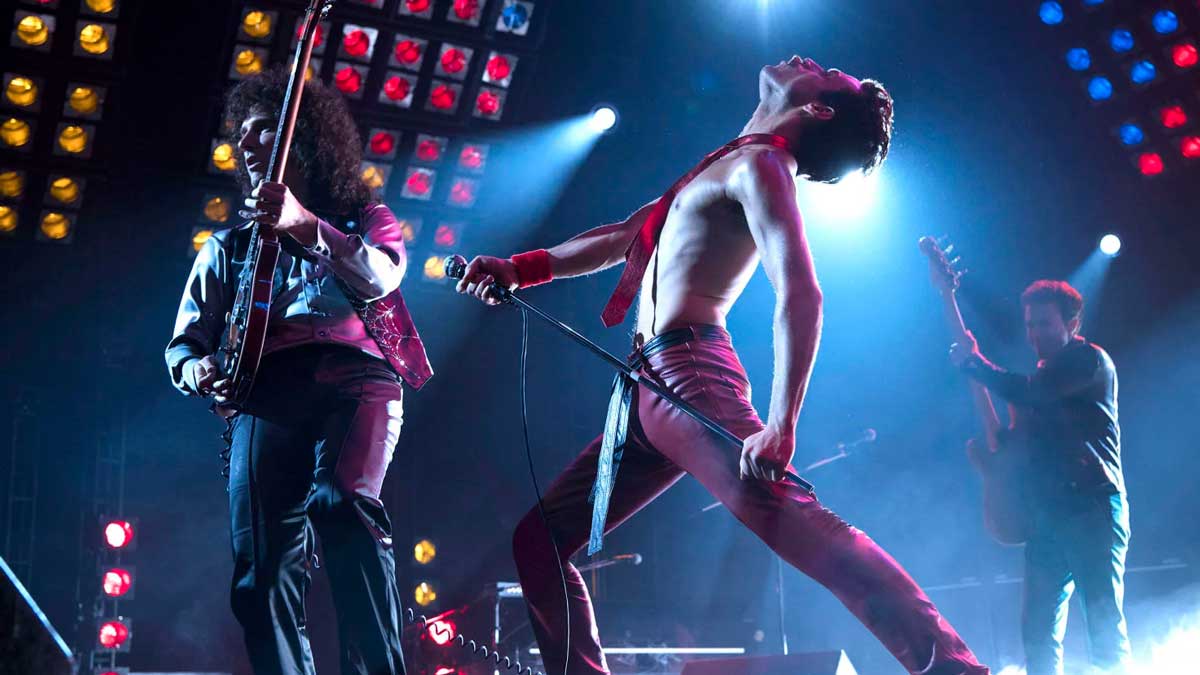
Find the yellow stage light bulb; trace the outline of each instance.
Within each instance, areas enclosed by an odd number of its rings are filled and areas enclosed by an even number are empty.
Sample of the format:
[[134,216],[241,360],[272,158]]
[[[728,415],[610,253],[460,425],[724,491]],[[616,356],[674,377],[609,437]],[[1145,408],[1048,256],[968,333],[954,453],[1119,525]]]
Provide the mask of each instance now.
[[60,240],[66,238],[70,231],[70,222],[64,214],[57,212],[48,212],[43,216],[40,227],[43,234],[48,238],[54,240]]
[[9,233],[13,232],[16,228],[18,223],[16,210],[9,206],[0,205],[0,232]]
[[23,147],[29,142],[32,132],[29,124],[25,121],[14,118],[8,118],[0,127],[0,139],[7,145],[11,147]]
[[212,162],[215,167],[222,171],[233,171],[236,167],[235,155],[233,146],[229,143],[221,143],[214,148],[212,152]]
[[80,114],[87,115],[95,113],[99,107],[100,103],[100,99],[96,90],[90,87],[84,86],[77,86],[69,92],[68,106],[74,111]]
[[68,153],[73,154],[79,154],[84,152],[87,148],[89,138],[86,130],[80,126],[74,125],[68,125],[61,130],[58,140],[59,147]]
[[67,177],[59,177],[52,181],[49,188],[49,194],[56,200],[62,203],[67,204],[73,203],[77,201],[80,195],[80,189],[78,183],[72,179]]
[[18,198],[22,196],[24,187],[23,176],[19,173],[15,171],[5,171],[0,173],[0,195],[9,198]]
[[27,15],[18,23],[17,30],[17,36],[20,41],[29,46],[35,47],[44,45],[49,40],[50,32],[48,25],[40,16],[34,15]]
[[110,42],[108,34],[105,28],[98,24],[87,24],[81,30],[79,36],[79,44],[81,49],[89,54],[100,55],[109,51],[110,47]]
[[265,12],[256,10],[247,13],[243,19],[242,24],[242,28],[246,35],[253,38],[264,38],[270,35],[272,27],[271,16]]
[[20,107],[28,107],[36,103],[38,95],[38,89],[35,82],[29,77],[18,76],[11,79],[5,89],[5,95],[8,101]]

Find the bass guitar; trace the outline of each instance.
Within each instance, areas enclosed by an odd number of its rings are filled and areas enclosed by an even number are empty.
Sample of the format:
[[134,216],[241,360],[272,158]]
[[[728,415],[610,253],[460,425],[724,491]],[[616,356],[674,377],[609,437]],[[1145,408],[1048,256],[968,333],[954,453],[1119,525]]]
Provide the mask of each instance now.
[[[1005,545],[1020,545],[1028,539],[1030,528],[1027,500],[1024,487],[1028,474],[1028,455],[1014,430],[1002,427],[988,390],[977,382],[971,380],[970,385],[974,407],[983,427],[983,443],[973,438],[967,445],[967,456],[982,478],[985,527],[994,540]],[[957,303],[956,294],[963,271],[957,270],[948,255],[954,247],[943,248],[933,237],[923,237],[919,242],[920,249],[927,259],[933,284],[940,294],[944,319],[954,341],[965,342],[967,332]],[[1010,418],[1016,420],[1016,411],[1010,408]]]

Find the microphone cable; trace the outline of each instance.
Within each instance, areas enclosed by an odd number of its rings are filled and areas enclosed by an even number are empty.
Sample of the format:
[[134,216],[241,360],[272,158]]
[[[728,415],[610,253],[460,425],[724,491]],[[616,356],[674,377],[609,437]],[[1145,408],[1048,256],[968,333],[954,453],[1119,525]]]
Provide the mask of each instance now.
[[542,495],[538,483],[533,461],[530,439],[527,398],[528,328],[528,311],[523,307],[519,307],[522,318],[522,340],[520,356],[520,391],[523,434],[529,471],[536,496],[539,513],[553,549],[562,584],[566,624],[565,656],[562,673],[567,674],[571,652],[571,626],[570,603],[564,566],[557,542],[546,513]]

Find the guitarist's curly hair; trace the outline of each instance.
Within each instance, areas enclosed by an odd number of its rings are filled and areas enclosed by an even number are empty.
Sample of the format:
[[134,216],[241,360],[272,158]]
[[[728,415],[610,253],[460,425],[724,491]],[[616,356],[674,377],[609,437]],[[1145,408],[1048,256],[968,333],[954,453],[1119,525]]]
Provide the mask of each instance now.
[[[314,79],[306,82],[288,162],[296,162],[307,178],[313,207],[343,214],[356,213],[371,201],[370,191],[361,181],[359,176],[363,145],[356,125],[344,100],[340,94]],[[290,68],[275,67],[240,82],[227,93],[224,110],[224,132],[236,144],[240,124],[255,110],[264,110],[276,116],[281,109],[290,78]],[[239,161],[237,170],[242,190],[249,193],[250,179],[243,162]]]

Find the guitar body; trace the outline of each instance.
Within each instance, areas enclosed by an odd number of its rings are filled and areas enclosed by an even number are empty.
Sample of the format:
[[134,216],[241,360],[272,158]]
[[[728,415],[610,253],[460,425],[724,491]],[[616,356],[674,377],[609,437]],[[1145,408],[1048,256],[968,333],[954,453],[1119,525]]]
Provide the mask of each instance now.
[[1021,443],[1011,441],[999,445],[995,451],[977,443],[969,443],[967,453],[969,459],[980,475],[982,483],[984,525],[990,536],[998,543],[1011,546],[1023,544],[1030,536],[1032,524],[1027,506],[1026,483],[1029,467],[1029,454]]
[[242,273],[234,303],[234,308],[230,313],[225,343],[220,351],[224,357],[222,368],[231,380],[231,399],[235,404],[245,402],[253,385],[254,378],[260,364],[265,344],[275,270],[279,257],[280,245],[278,239],[264,231],[260,235],[253,259],[249,260]]
[[[984,431],[984,442],[972,439],[967,445],[968,458],[981,476],[983,488],[984,527],[994,540],[1003,545],[1021,545],[1029,538],[1032,524],[1026,491],[1029,461],[1028,446],[1020,441],[1020,434],[1003,432],[988,390],[977,382],[972,382],[970,386],[974,405]],[[932,281],[941,293],[943,315],[955,340],[964,340],[967,332],[955,296],[961,272],[953,270],[953,262],[947,259],[946,252],[932,237],[923,237],[918,244],[928,259]],[[1013,423],[1020,421],[1017,411],[1010,407]]]

